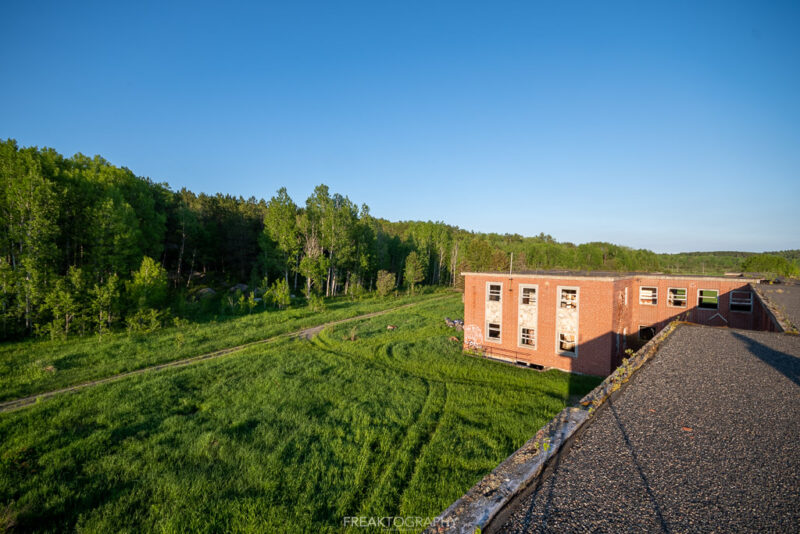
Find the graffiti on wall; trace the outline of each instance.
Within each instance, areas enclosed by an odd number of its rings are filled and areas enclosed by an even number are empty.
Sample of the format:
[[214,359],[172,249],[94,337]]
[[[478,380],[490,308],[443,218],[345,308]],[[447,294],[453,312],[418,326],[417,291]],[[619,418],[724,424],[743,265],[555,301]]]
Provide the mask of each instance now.
[[467,347],[472,348],[480,348],[483,344],[483,337],[481,328],[477,325],[465,325],[464,330],[464,341]]

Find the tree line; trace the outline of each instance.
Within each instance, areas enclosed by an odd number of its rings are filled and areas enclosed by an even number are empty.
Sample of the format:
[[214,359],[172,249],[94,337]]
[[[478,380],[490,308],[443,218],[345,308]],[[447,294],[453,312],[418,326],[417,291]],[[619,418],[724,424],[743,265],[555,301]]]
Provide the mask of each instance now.
[[0,340],[35,335],[101,334],[119,327],[142,331],[198,314],[245,313],[259,306],[284,307],[291,302],[290,294],[319,301],[342,294],[356,297],[371,290],[384,294],[422,284],[461,287],[461,271],[552,269],[636,271],[685,270],[694,266],[690,256],[666,255],[605,243],[563,244],[544,234],[531,237],[470,232],[441,222],[406,221],[392,222],[372,216],[368,207],[319,184],[303,204],[297,204],[283,187],[269,200],[197,193],[140,177],[127,168],[114,166],[100,156],[63,156],[49,148],[19,147],[13,139],[0,142]]

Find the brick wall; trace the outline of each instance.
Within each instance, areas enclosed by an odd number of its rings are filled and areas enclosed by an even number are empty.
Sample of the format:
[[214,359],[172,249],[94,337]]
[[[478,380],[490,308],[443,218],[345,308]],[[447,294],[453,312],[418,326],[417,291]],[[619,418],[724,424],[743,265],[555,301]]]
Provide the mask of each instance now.
[[[488,354],[499,358],[530,363],[575,372],[599,375],[609,374],[613,368],[613,334],[612,330],[613,306],[613,286],[606,281],[569,278],[506,277],[487,275],[466,275],[465,280],[465,347],[471,341],[485,348]],[[560,355],[556,349],[556,312],[558,308],[558,287],[579,287],[578,304],[578,326],[577,330],[578,352],[577,357]],[[537,340],[535,348],[519,345],[519,326],[517,320],[520,284],[538,285],[537,298],[538,315]],[[486,340],[486,287],[489,282],[502,284],[502,311],[501,338],[499,342]]]
[[[730,311],[730,295],[732,291],[753,292],[748,280],[736,279],[675,277],[654,275],[630,276],[602,276],[536,275],[476,273],[465,273],[465,348],[480,347],[488,356],[576,372],[603,376],[610,374],[621,362],[626,348],[638,348],[640,326],[652,326],[656,333],[672,320],[681,319],[706,325],[765,330],[771,326],[758,298],[753,293],[753,309],[751,313]],[[565,325],[564,309],[559,320],[559,288],[574,288],[578,290],[577,355],[559,354],[558,327]],[[535,347],[520,344],[519,317],[520,288],[522,284],[537,286],[537,322]],[[698,308],[698,290],[715,290],[719,292],[717,310]],[[668,301],[669,288],[686,289],[686,307],[669,306]],[[500,340],[487,339],[487,312],[493,322],[501,318]],[[487,283],[501,284],[501,302],[487,302]],[[654,305],[640,303],[640,287],[655,288],[656,301]]]

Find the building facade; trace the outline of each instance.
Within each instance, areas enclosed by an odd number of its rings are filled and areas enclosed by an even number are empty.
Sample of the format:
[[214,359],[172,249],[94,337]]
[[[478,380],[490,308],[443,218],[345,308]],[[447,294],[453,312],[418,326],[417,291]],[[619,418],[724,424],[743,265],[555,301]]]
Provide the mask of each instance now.
[[540,367],[603,376],[610,374],[619,364],[628,348],[636,349],[674,319],[700,324],[756,330],[774,330],[774,325],[752,286],[758,283],[757,279],[649,274],[584,273],[546,272],[516,273],[467,272],[462,274],[465,278],[464,348],[493,358]]

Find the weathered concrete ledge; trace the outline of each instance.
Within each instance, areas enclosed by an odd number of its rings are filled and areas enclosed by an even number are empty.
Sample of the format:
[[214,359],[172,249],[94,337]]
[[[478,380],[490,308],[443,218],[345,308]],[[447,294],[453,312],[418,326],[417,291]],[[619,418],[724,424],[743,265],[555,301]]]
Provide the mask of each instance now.
[[550,462],[577,435],[578,431],[592,420],[597,409],[629,380],[637,370],[657,352],[658,346],[681,324],[676,321],[668,325],[643,347],[628,359],[611,375],[582,399],[577,407],[567,407],[542,428],[527,442],[443,512],[425,532],[434,533],[472,534],[485,530],[505,506],[532,484],[536,484]]
[[764,308],[771,317],[774,323],[780,327],[780,332],[791,333],[798,333],[798,328],[786,317],[778,306],[772,300],[768,298],[764,292],[760,290],[759,285],[751,284],[755,294],[760,300]]

